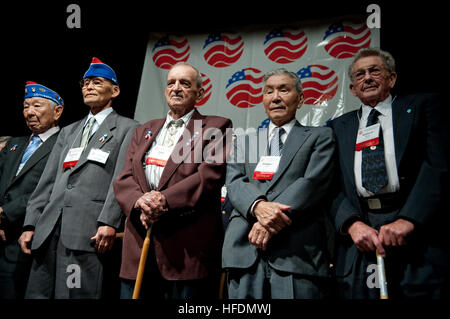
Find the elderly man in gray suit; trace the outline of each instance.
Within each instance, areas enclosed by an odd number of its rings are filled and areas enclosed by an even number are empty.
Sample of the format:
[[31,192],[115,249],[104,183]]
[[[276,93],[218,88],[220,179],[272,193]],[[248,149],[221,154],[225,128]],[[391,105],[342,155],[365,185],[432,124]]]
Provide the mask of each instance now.
[[81,83],[84,103],[90,107],[90,112],[87,117],[62,129],[39,182],[28,203],[24,225],[24,231],[19,240],[22,250],[28,254],[32,253],[33,261],[25,298],[102,298],[102,280],[104,273],[104,255],[112,248],[116,232],[123,222],[123,216],[114,196],[112,182],[123,168],[125,153],[134,130],[139,124],[135,121],[118,115],[112,108],[113,99],[119,95],[120,90],[115,73],[109,66],[94,58]]
[[250,298],[296,299],[325,298],[329,292],[329,265],[327,247],[327,235],[325,223],[325,209],[323,202],[332,177],[334,145],[332,130],[324,127],[304,127],[295,118],[296,112],[302,105],[304,99],[300,80],[297,74],[283,69],[268,72],[264,79],[264,89],[263,102],[265,110],[270,119],[269,127],[256,133],[239,136],[235,139],[233,157],[228,160],[226,183],[229,198],[234,207],[225,236],[223,248],[222,264],[228,271],[228,296],[233,299]]

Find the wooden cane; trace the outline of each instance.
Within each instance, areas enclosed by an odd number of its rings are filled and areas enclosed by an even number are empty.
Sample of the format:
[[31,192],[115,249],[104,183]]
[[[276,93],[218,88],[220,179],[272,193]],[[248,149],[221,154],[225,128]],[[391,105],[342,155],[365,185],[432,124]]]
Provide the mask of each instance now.
[[153,224],[148,228],[147,233],[143,244],[137,275],[136,280],[132,297],[132,299],[139,299],[142,282],[143,277],[146,263],[148,251],[149,250],[151,233],[152,228]]
[[377,249],[376,253],[377,263],[377,271],[378,281],[380,289],[380,299],[388,299],[387,283],[386,280],[385,271],[384,258],[379,253]]

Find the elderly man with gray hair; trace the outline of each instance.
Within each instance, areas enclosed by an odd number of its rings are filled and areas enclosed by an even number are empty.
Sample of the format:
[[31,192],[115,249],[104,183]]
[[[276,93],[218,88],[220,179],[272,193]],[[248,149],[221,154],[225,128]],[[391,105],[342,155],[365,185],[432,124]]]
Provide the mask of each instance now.
[[331,121],[337,145],[337,155],[340,175],[337,179],[335,197],[330,212],[338,232],[336,270],[339,294],[341,298],[371,299],[380,298],[379,285],[377,280],[376,255],[384,257],[388,298],[442,298],[448,295],[448,276],[450,261],[447,233],[449,219],[444,201],[444,193],[448,191],[448,160],[446,151],[445,132],[440,113],[440,97],[434,94],[417,94],[406,96],[394,96],[390,94],[396,82],[395,62],[391,54],[376,48],[365,48],[356,55],[349,69],[351,81],[350,90],[361,102],[359,108]]
[[[258,299],[318,299],[327,297],[330,287],[324,200],[332,179],[334,144],[332,132],[328,127],[304,127],[295,118],[297,110],[301,108],[304,98],[298,74],[282,69],[278,69],[267,73],[264,80],[263,101],[265,111],[270,119],[269,127],[254,134],[247,134],[242,138],[238,136],[235,141],[233,150],[239,160],[228,162],[226,184],[229,198],[234,207],[225,236],[222,257],[222,266],[228,270],[228,292],[231,299],[253,298]],[[257,158],[253,161],[253,155],[257,153]]]

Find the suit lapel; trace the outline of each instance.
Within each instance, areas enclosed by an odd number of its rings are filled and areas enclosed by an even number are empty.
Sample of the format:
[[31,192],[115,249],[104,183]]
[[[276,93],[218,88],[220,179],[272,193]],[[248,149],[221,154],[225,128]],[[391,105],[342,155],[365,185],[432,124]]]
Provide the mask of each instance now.
[[[113,136],[113,132],[117,125],[117,113],[114,111],[108,115],[91,138],[90,138],[89,142],[73,170],[74,171],[76,170],[87,162],[87,158],[91,149],[94,148],[100,148],[108,142]],[[81,136],[79,137],[77,136],[75,143],[79,140],[81,141]],[[79,143],[74,145],[78,147]],[[82,125],[85,123],[82,121]]]
[[11,164],[10,169],[6,170],[4,170],[3,174],[9,174],[8,178],[7,176],[8,183],[6,184],[10,185],[14,179],[22,158],[29,141],[29,138],[25,137],[24,137],[19,141],[17,142],[17,146],[13,150],[11,149],[7,151],[10,152],[14,153],[12,161],[11,159]]
[[[165,119],[159,119],[154,121],[149,125],[145,127],[143,132],[144,136],[139,137],[141,143],[139,143],[139,147],[136,152],[134,158],[139,160],[134,160],[134,167],[135,175],[138,181],[138,184],[142,187],[144,192],[150,192],[150,187],[148,183],[142,163],[145,161],[145,154],[150,148],[165,123]],[[144,137],[148,134],[148,130],[152,132],[149,138]]]
[[25,164],[20,172],[16,177],[15,179],[17,179],[24,174],[30,169],[45,156],[49,153],[50,153],[56,141],[58,134],[59,133],[55,133],[46,140],[32,155]]
[[343,165],[343,173],[348,175],[348,180],[352,182],[353,188],[357,187],[356,186],[354,174],[354,167],[355,149],[357,136],[359,127],[358,111],[353,111],[353,114],[346,119],[348,120],[340,124],[344,127],[340,129],[345,132],[344,136],[345,138],[342,145],[338,145],[342,148],[342,153],[344,157]]
[[296,121],[289,134],[285,142],[282,150],[282,154],[279,165],[277,171],[269,182],[268,189],[272,187],[288,168],[291,162],[295,155],[299,150],[307,139],[311,134],[309,128],[304,127],[300,125],[299,121]]
[[[183,159],[175,163],[172,158],[172,155],[170,156],[162,173],[158,187],[159,190],[166,184],[177,168],[186,158],[187,156],[191,156],[193,150],[196,145],[202,141],[203,131],[205,124],[203,120],[205,118],[195,109],[194,112],[188,124],[185,129],[189,134],[188,136],[191,138],[189,142],[186,142],[183,138],[184,133],[178,141],[176,147],[175,145],[174,151],[180,150],[180,148],[184,150],[184,149],[180,143],[190,143],[190,150],[183,155]],[[195,126],[195,120],[202,120],[202,132],[194,132]]]
[[392,102],[392,120],[394,139],[395,149],[396,163],[398,168],[401,159],[406,148],[411,130],[414,116],[413,112],[415,108],[412,107],[410,103],[400,98],[396,99]]

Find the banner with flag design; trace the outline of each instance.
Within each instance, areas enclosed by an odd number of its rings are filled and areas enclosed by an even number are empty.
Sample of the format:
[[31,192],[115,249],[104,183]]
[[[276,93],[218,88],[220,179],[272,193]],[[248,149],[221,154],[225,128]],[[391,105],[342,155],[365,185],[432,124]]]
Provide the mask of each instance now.
[[263,77],[266,72],[279,68],[284,68],[298,74],[301,79],[305,97],[304,105],[297,113],[297,118],[302,125],[321,126],[330,120],[359,107],[359,100],[352,95],[349,89],[350,82],[347,72],[353,56],[363,47],[379,47],[379,29],[368,29],[365,23],[365,18],[334,18],[328,21],[310,21],[279,25],[230,29],[221,32],[198,34],[179,34],[151,33],[149,37],[137,104],[134,118],[141,123],[153,119],[165,117],[169,110],[164,97],[165,82],[169,67],[179,62],[188,62],[200,71],[205,92],[204,97],[196,106],[202,114],[223,116],[232,119],[234,128],[265,127],[269,122],[262,105],[263,91]]

